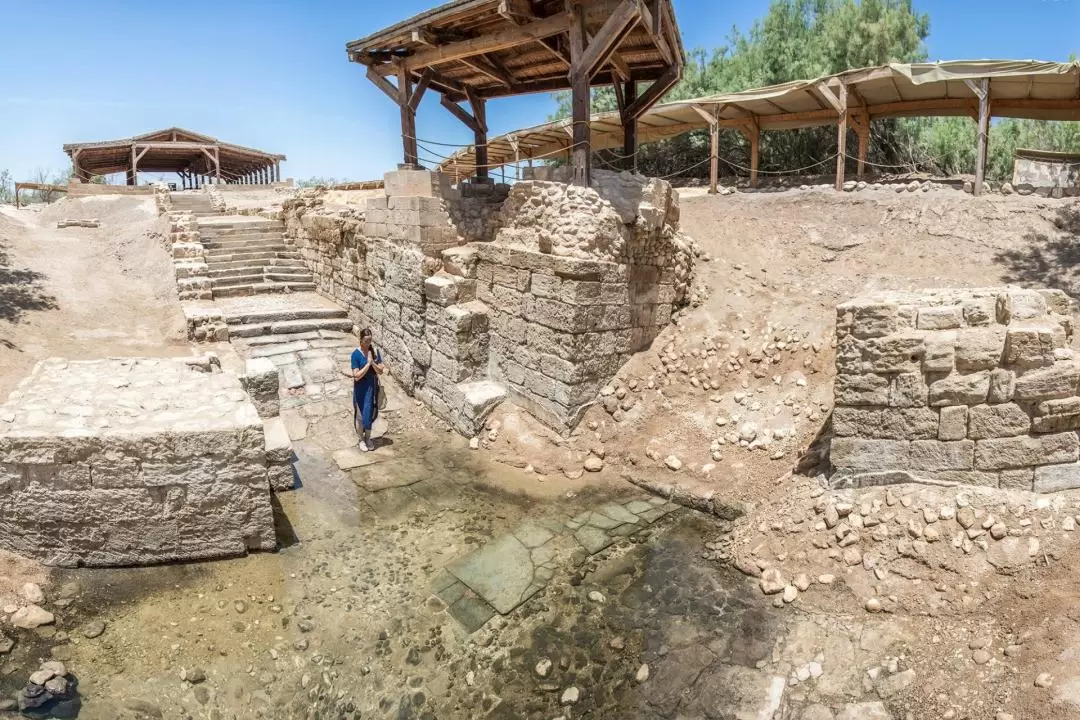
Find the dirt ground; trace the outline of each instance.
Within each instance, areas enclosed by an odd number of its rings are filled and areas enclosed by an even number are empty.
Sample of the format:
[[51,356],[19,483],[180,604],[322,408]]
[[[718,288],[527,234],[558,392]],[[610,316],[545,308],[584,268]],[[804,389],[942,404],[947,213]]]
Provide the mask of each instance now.
[[[972,198],[954,190],[925,193],[790,191],[712,197],[690,189],[682,194],[682,228],[701,246],[698,303],[625,367],[570,440],[559,439],[511,408],[500,409],[476,451],[406,397],[389,414],[389,446],[379,464],[345,473],[330,458],[350,441],[348,410],[331,401],[297,404],[285,411],[303,486],[276,499],[280,551],[222,562],[121,570],[55,570],[0,556],[0,609],[19,603],[22,582],[40,583],[57,623],[31,632],[0,626],[16,643],[0,657],[0,699],[11,694],[44,657],[63,659],[78,673],[83,719],[366,718],[884,720],[992,720],[1080,718],[1080,613],[1076,612],[1080,494],[1039,495],[915,487],[834,492],[824,489],[811,448],[831,410],[833,307],[868,290],[1003,284],[1060,287],[1075,295],[1080,204],[1027,197]],[[6,393],[43,357],[190,354],[157,219],[144,200],[64,201],[40,212],[0,210],[0,393]],[[648,498],[626,478],[708,493],[746,513],[735,521],[681,509],[591,556],[561,554],[549,584],[517,609],[470,634],[432,586],[445,566],[527,521],[562,523],[604,503]],[[883,536],[853,559],[839,527]],[[55,219],[99,216],[101,230],[55,230]],[[792,596],[762,593],[761,574],[779,572]],[[605,459],[602,472],[584,473],[581,465],[590,454]],[[842,526],[825,525],[829,506],[843,509]],[[1007,525],[1005,539],[990,541],[987,527]],[[227,345],[219,348],[226,366],[238,365]],[[969,509],[975,525],[958,524]]]
[[[157,215],[152,199],[114,196],[61,200],[47,207],[35,206],[19,210],[0,204],[0,368],[0,395],[6,396],[37,362],[48,357],[87,359],[123,355],[165,356],[190,354],[185,337],[184,318],[178,304],[163,232],[167,229]],[[99,218],[101,225],[96,229],[54,227],[57,220]]]

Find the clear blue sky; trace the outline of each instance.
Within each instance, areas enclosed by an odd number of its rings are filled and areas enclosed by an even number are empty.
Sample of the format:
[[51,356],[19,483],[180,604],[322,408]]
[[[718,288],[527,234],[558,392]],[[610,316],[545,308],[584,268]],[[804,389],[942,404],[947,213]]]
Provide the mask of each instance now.
[[[349,0],[345,3],[326,0],[196,0],[168,3],[110,0],[0,1],[0,167],[25,180],[38,168],[58,171],[67,165],[62,143],[113,139],[176,125],[238,143],[289,155],[282,174],[302,179],[315,175],[358,180],[376,178],[401,159],[398,109],[367,80],[361,66],[347,62],[343,44],[436,5],[439,0]],[[916,8],[931,15],[930,59],[993,58],[1065,60],[1070,52],[1080,52],[1080,0],[915,0]],[[767,9],[769,0],[674,0],[686,47],[715,47],[734,25],[744,30]],[[493,135],[544,121],[555,107],[549,94],[489,102],[488,119]],[[455,143],[470,143],[472,135],[429,96],[419,108],[418,137]]]

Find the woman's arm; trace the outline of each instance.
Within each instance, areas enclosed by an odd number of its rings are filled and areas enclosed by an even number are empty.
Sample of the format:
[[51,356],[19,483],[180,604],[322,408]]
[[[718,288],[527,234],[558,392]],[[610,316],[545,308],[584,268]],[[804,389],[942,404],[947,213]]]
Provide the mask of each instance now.
[[361,380],[367,373],[372,366],[371,358],[367,356],[366,361],[362,367],[353,367],[350,377],[355,381]]
[[374,369],[377,374],[382,374],[385,369],[384,365],[382,361],[381,353],[373,350],[373,354],[372,361]]

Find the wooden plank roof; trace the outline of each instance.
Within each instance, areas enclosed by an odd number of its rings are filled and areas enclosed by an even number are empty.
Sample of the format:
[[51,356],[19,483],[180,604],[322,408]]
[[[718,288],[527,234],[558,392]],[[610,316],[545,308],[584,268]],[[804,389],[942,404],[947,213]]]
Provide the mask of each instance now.
[[101,175],[124,172],[130,169],[133,148],[138,147],[143,154],[139,157],[138,166],[139,172],[175,172],[189,169],[196,173],[211,174],[213,166],[203,149],[215,149],[219,156],[222,174],[228,177],[240,176],[254,169],[268,166],[287,159],[285,155],[272,153],[221,141],[214,137],[177,127],[173,127],[116,140],[65,144],[62,149],[87,173]]
[[[396,74],[402,66],[413,77],[428,71],[431,86],[454,101],[464,100],[469,94],[479,99],[569,89],[570,48],[567,33],[569,22],[564,0],[455,0],[346,45],[349,60],[374,68],[381,76]],[[681,69],[685,55],[671,0],[636,0],[638,19],[616,38],[614,54],[591,77],[593,86],[624,80],[652,81],[660,78],[674,65]],[[586,30],[589,35],[598,35],[608,19],[627,0],[575,0],[584,9]]]
[[[1080,63],[1003,60],[980,60],[908,64],[892,64],[739,92],[660,104],[645,112],[637,121],[639,142],[656,141],[710,126],[706,116],[717,116],[720,126],[736,128],[755,120],[764,131],[837,124],[840,114],[823,91],[848,86],[850,109],[864,108],[871,119],[908,116],[971,116],[977,113],[978,99],[970,83],[987,78],[993,116],[1050,120],[1080,120]],[[496,166],[521,160],[565,155],[564,149],[569,145],[568,121],[562,120],[515,131],[489,140],[487,165]],[[593,150],[616,148],[623,144],[623,133],[617,111],[591,116]],[[474,175],[475,153],[471,146],[439,164],[439,169],[460,178]]]

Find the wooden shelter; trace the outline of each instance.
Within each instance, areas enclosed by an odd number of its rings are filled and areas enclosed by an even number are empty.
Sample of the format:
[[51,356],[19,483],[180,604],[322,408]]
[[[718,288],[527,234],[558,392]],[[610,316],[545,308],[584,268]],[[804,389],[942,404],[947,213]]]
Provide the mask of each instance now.
[[[854,157],[858,177],[864,175],[872,120],[905,116],[970,116],[978,125],[975,193],[981,192],[986,165],[990,117],[1005,117],[1080,121],[1080,63],[996,60],[885,65],[740,92],[657,105],[638,116],[636,135],[641,142],[657,141],[698,129],[711,130],[711,191],[716,192],[718,177],[718,133],[721,128],[736,129],[747,137],[750,147],[750,185],[758,185],[758,143],[761,132],[825,125],[838,125],[837,190],[844,186],[846,159]],[[502,165],[536,157],[569,156],[569,121],[557,121],[503,135],[488,142],[483,164]],[[602,113],[590,118],[593,149],[618,148],[624,140],[619,113]],[[471,147],[456,153],[438,169],[464,177],[472,174],[479,156]],[[854,131],[859,146],[853,157],[847,147],[848,130]]]
[[126,173],[128,185],[135,185],[138,172],[173,172],[180,176],[184,187],[193,188],[210,181],[221,183],[264,184],[280,181],[280,164],[286,156],[222,142],[215,138],[180,128],[174,127],[125,139],[90,143],[64,144],[63,149],[71,158],[76,177],[88,183],[94,175]]
[[[684,51],[671,0],[456,0],[347,45],[348,58],[367,67],[367,77],[400,107],[405,166],[419,166],[419,150],[415,127],[415,111],[428,88],[441,94],[441,104],[475,133],[473,168],[477,177],[488,177],[486,101],[490,98],[571,89],[572,97],[571,151],[575,182],[588,185],[591,169],[590,87],[612,84],[618,99],[625,154],[636,155],[636,121],[680,79],[684,64]],[[639,83],[652,83],[639,94]]]

